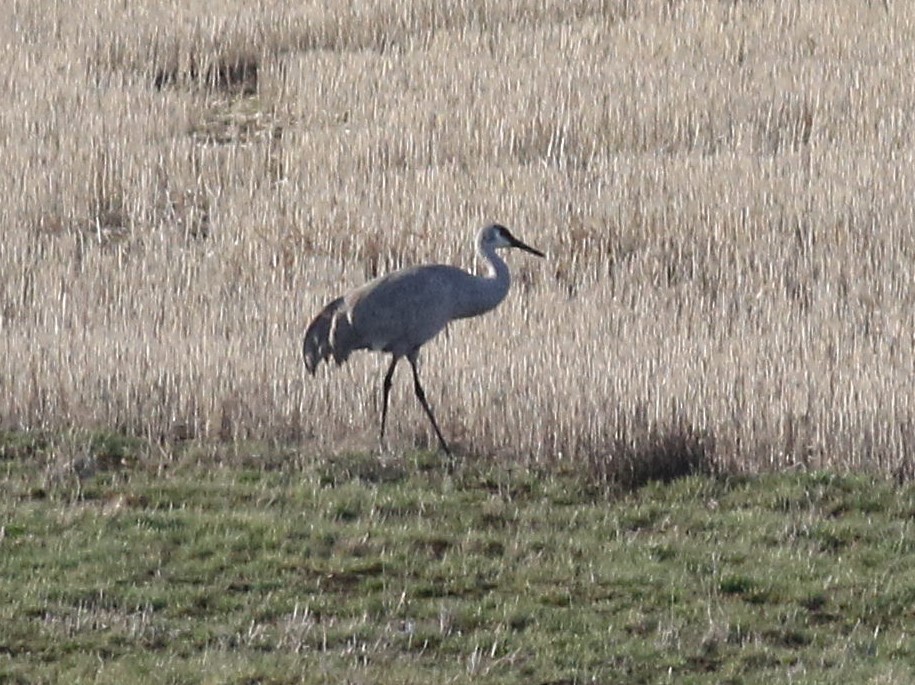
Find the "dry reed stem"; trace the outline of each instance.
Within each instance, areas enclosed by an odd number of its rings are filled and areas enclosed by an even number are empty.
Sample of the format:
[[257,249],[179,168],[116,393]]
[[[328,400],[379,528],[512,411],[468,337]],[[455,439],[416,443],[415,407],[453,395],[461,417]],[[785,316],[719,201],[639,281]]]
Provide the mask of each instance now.
[[[400,265],[437,260],[473,267],[470,238],[481,223],[497,219],[550,254],[546,263],[511,255],[517,285],[499,311],[481,320],[460,324],[424,351],[424,377],[444,429],[468,450],[531,461],[577,460],[607,477],[655,444],[671,444],[671,471],[683,458],[670,434],[700,435],[709,466],[747,470],[802,465],[912,474],[915,311],[913,208],[915,85],[915,11],[902,3],[848,3],[828,8],[809,2],[377,2],[336,9],[322,3],[144,3],[136,8],[99,0],[91,11],[53,2],[16,2],[0,37],[11,48],[2,75],[0,183],[6,200],[0,208],[0,421],[9,428],[110,428],[157,437],[298,439],[328,450],[373,448],[382,360],[364,355],[342,370],[306,378],[298,349],[303,327],[320,305],[343,289]],[[399,375],[391,413],[391,442],[432,444],[404,376]]]

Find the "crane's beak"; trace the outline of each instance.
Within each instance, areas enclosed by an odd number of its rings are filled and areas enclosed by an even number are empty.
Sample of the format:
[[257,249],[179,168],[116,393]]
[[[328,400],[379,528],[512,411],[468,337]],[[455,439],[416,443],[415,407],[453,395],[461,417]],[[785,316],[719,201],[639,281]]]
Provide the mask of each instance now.
[[511,244],[511,247],[517,248],[523,250],[539,257],[543,258],[546,256],[542,252],[528,245],[514,237],[513,235],[509,234],[509,240]]

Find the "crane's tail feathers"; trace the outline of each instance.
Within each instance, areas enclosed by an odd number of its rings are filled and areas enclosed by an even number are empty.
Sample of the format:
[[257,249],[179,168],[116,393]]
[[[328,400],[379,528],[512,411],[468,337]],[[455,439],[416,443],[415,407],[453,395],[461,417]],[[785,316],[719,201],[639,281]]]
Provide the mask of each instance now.
[[308,371],[313,375],[321,361],[326,361],[332,354],[337,357],[333,350],[332,331],[334,324],[335,315],[343,303],[344,298],[340,297],[326,305],[310,324],[305,334],[303,344],[303,352],[305,365]]

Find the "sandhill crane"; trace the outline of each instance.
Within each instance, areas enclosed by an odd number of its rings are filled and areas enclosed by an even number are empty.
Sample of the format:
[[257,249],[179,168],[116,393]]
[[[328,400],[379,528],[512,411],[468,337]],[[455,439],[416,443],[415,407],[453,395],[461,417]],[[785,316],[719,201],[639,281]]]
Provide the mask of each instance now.
[[389,394],[396,365],[402,357],[407,357],[412,369],[415,395],[432,424],[444,453],[450,452],[421,386],[417,366],[420,348],[454,320],[482,315],[495,308],[507,295],[511,280],[508,265],[495,253],[498,248],[518,248],[540,257],[545,255],[516,238],[503,226],[495,224],[481,229],[476,236],[476,251],[488,264],[488,275],[478,276],[452,266],[437,264],[406,268],[375,279],[328,303],[310,324],[304,336],[303,351],[306,368],[313,376],[320,362],[332,357],[338,365],[346,361],[353,350],[367,349],[392,354],[392,359],[383,380],[383,400],[379,441],[384,439]]

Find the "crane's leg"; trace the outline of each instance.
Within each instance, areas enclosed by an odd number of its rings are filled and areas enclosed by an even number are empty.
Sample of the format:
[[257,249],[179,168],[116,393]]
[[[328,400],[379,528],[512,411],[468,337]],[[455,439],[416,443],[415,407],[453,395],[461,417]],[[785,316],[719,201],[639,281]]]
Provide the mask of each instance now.
[[415,394],[430,420],[438,438],[442,449],[449,457],[451,453],[444,439],[431,409],[428,403],[423,389],[420,383],[415,356],[407,356],[412,369],[414,382],[414,388]]
[[381,426],[379,440],[383,441],[385,431],[386,419],[390,389],[391,389],[393,375],[397,364],[399,360],[398,356],[394,356],[384,378],[383,385],[383,403],[381,421]]

